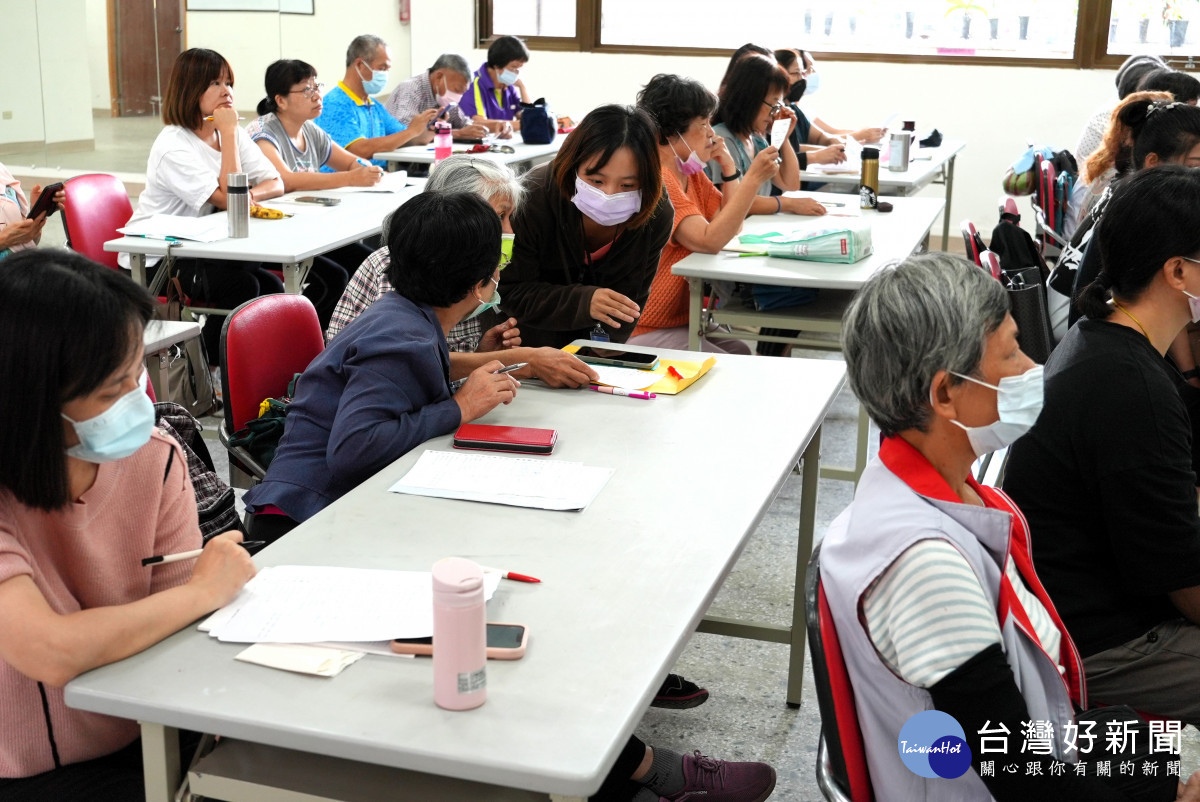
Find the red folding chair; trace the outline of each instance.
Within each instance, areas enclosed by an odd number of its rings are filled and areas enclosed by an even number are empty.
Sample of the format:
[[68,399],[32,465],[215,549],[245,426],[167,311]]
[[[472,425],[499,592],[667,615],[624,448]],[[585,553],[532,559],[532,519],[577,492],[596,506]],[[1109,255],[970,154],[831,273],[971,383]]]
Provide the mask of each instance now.
[[123,183],[114,176],[106,174],[87,174],[68,179],[64,184],[65,202],[62,217],[68,247],[94,261],[114,269],[119,268],[117,252],[106,252],[103,247],[105,242],[120,237],[117,229],[126,225],[132,215],[132,206]]
[[874,798],[849,675],[844,662],[836,629],[820,580],[820,548],[818,544],[809,560],[805,591],[808,640],[821,720],[821,736],[818,747],[816,771],[818,783],[826,800],[833,802],[871,802]]
[[981,265],[981,254],[986,248],[981,236],[973,222],[968,219],[961,222],[960,228],[964,243],[967,258],[973,261],[978,265]]
[[259,297],[243,303],[228,315],[222,327],[220,346],[220,368],[225,414],[218,436],[230,455],[230,484],[236,487],[248,487],[265,476],[266,469],[243,448],[230,445],[229,438],[257,416],[263,399],[283,397],[294,375],[303,371],[324,348],[323,333],[314,306],[305,296],[293,294],[274,294]]

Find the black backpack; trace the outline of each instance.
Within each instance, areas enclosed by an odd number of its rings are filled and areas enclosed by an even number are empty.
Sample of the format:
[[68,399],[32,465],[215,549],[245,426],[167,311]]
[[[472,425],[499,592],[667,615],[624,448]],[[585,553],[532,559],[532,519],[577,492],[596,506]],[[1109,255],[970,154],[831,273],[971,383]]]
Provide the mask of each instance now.
[[556,136],[557,128],[556,118],[544,98],[539,98],[530,104],[521,103],[520,131],[525,144],[549,144],[553,142]]

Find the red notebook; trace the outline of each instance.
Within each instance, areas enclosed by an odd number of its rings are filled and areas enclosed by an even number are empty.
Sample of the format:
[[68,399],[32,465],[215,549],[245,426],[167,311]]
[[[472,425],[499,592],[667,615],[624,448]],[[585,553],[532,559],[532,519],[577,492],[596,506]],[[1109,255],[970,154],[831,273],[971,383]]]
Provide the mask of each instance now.
[[557,430],[550,429],[474,424],[463,424],[456,432],[453,441],[454,448],[533,454],[551,454],[557,438]]

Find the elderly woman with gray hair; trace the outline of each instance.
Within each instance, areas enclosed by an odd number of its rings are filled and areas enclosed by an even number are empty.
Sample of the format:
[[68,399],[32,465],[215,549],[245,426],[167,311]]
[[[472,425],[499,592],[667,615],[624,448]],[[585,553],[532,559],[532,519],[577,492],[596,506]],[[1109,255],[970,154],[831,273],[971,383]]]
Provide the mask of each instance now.
[[[873,788],[879,800],[1100,799],[1173,799],[1182,786],[1159,765],[1156,776],[1096,777],[1099,760],[1143,760],[1147,755],[1105,753],[1099,736],[1088,754],[1073,709],[1086,707],[1086,688],[1079,655],[1032,566],[1028,530],[1019,509],[1001,491],[978,484],[970,473],[975,459],[1012,443],[1035,422],[1042,404],[1042,371],[1020,349],[1005,289],[981,269],[950,255],[930,253],[881,271],[863,286],[845,315],[842,342],[852,390],[884,434],[879,454],[863,472],[853,503],[833,524],[822,545],[821,576],[851,680]],[[963,729],[944,719],[921,729],[920,719],[905,730],[913,716],[935,710],[949,714]],[[1106,718],[1146,728],[1130,708],[1105,708]],[[1045,722],[1038,749],[1029,749],[1030,722]],[[1011,774],[988,764],[1039,764]],[[1200,798],[1200,782],[1189,782],[1186,799]],[[897,742],[913,744],[913,754],[898,752]],[[915,750],[933,745],[946,748],[926,755]],[[913,757],[925,761],[918,775]]]
[[[520,347],[521,340],[516,318],[507,318],[485,331],[481,321],[495,320],[496,316],[488,312],[463,321],[452,328],[447,338],[450,350],[451,379],[458,381],[482,364],[498,359],[506,365],[528,362],[526,367],[512,374],[516,379],[537,378],[553,387],[583,387],[598,377],[593,369],[572,355],[556,349]],[[510,221],[524,194],[524,187],[510,168],[491,160],[467,155],[454,155],[436,166],[425,187],[425,192],[448,193],[467,192],[483,198],[499,214],[503,240],[501,248],[505,258],[511,258],[514,236]],[[385,274],[391,258],[385,245],[370,255],[353,275],[335,309],[325,339],[330,341],[368,307],[392,288]],[[454,243],[447,243],[447,258],[454,258]],[[500,297],[497,291],[495,298],[498,313]]]

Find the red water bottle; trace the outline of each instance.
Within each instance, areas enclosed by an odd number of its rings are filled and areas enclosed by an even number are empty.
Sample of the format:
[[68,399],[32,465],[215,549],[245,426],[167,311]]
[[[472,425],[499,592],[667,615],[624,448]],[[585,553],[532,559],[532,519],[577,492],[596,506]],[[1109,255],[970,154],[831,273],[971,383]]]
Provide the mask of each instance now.
[[435,155],[435,164],[441,162],[450,156],[452,151],[452,144],[451,125],[445,121],[437,121],[434,126],[435,133],[434,137]]

